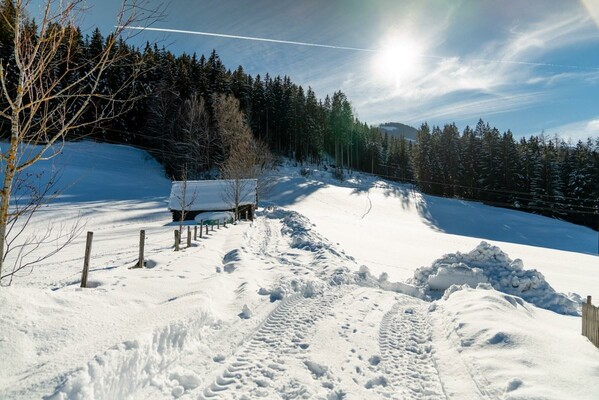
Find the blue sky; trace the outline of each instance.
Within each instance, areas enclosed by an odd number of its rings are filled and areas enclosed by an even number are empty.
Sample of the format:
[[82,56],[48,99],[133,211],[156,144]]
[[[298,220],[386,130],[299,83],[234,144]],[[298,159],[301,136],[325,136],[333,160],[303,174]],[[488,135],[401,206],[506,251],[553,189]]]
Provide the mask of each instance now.
[[[535,1],[513,0],[408,0],[294,0],[208,0],[188,1],[174,0],[168,5],[166,17],[152,27],[218,33],[369,49],[378,51],[355,51],[161,32],[143,32],[132,39],[138,44],[156,41],[176,53],[187,52],[208,53],[214,48],[231,70],[241,63],[249,74],[287,74],[298,84],[312,87],[320,97],[339,89],[347,94],[359,118],[371,124],[392,121],[404,122],[417,127],[425,120],[434,125],[455,122],[462,128],[467,124],[474,125],[479,117],[503,130],[511,129],[517,136],[542,133],[575,139],[599,136],[599,0],[549,0]],[[91,9],[82,25],[88,30],[97,25],[105,32],[111,29],[119,2],[115,0],[87,0]]]

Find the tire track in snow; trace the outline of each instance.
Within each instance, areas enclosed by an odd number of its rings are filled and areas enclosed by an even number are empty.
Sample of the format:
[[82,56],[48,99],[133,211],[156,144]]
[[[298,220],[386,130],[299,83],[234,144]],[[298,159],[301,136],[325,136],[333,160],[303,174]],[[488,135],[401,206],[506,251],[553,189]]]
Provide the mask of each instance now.
[[296,364],[307,359],[311,336],[317,321],[330,313],[333,303],[348,293],[346,288],[331,290],[323,294],[308,298],[298,293],[285,298],[282,302],[265,320],[254,336],[247,341],[234,355],[233,359],[211,384],[202,391],[199,399],[237,399],[270,398],[300,398],[304,395],[309,395],[309,389],[297,381],[288,377],[285,371],[297,368]]
[[373,380],[370,384],[374,391],[387,398],[398,399],[445,399],[446,397],[432,354],[432,335],[427,316],[426,305],[407,297],[396,303],[384,316],[379,331],[379,345],[382,359],[381,368],[384,375],[377,380]]

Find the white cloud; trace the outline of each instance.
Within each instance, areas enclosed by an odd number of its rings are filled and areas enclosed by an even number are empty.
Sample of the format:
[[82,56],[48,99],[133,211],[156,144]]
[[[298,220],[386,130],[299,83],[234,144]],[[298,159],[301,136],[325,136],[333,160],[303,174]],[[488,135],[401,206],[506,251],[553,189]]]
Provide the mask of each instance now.
[[394,109],[382,107],[364,108],[372,117],[372,122],[384,122],[389,120],[389,116],[392,111],[394,119],[410,124],[417,125],[423,122],[428,121],[443,120],[447,122],[456,122],[469,119],[475,119],[524,109],[531,105],[542,101],[546,96],[546,92],[533,92],[509,95],[478,95],[467,100],[439,99],[434,103],[423,105],[407,105],[399,109]]
[[[548,92],[540,93],[534,84],[545,84],[549,86],[564,79],[581,79],[596,83],[599,78],[599,72],[544,63],[542,57],[550,52],[578,43],[599,40],[599,34],[592,20],[582,7],[569,7],[566,13],[561,8],[538,20],[529,22],[525,25],[512,26],[504,37],[486,43],[464,55],[443,58],[425,56],[438,51],[445,35],[459,26],[459,19],[435,28],[428,24],[423,25],[423,33],[416,31],[412,32],[423,45],[424,56],[420,68],[410,79],[395,86],[372,77],[372,70],[352,74],[350,79],[346,79],[343,89],[355,103],[356,108],[369,119],[397,119],[402,115],[408,117],[413,110],[425,110],[416,114],[425,118],[444,117],[458,119],[473,115],[487,115],[511,111],[537,103],[543,97],[548,97]],[[462,94],[471,99],[473,94],[488,96],[484,101],[475,100],[459,101],[453,104],[440,104],[441,99],[458,98]],[[550,71],[562,70],[557,74]]]
[[552,135],[556,134],[563,139],[575,142],[579,140],[585,140],[590,137],[595,138],[599,137],[599,115],[595,118],[588,120],[577,121],[559,126],[551,128],[545,130],[545,133]]

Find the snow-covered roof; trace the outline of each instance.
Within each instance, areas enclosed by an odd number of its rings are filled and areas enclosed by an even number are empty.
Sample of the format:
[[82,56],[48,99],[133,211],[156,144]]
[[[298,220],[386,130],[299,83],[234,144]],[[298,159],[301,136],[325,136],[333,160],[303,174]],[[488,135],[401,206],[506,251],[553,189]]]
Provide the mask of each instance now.
[[[235,180],[204,180],[200,181],[187,181],[185,199],[186,209],[189,211],[209,211],[228,210],[234,208],[234,194]],[[248,205],[255,204],[256,200],[257,183],[257,179],[243,179],[239,181],[239,205]],[[174,181],[172,184],[169,205],[169,210],[181,210],[183,202],[183,193],[184,181]]]

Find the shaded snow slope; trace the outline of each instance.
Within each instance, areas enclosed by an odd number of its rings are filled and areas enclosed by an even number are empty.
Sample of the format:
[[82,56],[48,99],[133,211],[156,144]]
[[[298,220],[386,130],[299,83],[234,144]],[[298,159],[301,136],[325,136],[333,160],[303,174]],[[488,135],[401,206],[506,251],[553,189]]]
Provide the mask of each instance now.
[[[98,201],[121,201],[130,200],[143,201],[168,198],[170,187],[170,181],[166,178],[163,167],[146,152],[129,146],[83,141],[81,142],[67,142],[61,147],[55,146],[56,151],[60,151],[59,155],[49,160],[38,162],[25,171],[32,175],[33,182],[45,183],[52,175],[56,174],[57,182],[55,188],[59,193],[52,203],[84,203]],[[0,142],[0,147],[5,148],[8,144]]]
[[139,229],[148,230],[147,250],[150,254],[171,244],[172,231],[169,235],[164,227],[171,219],[167,204],[171,183],[165,176],[163,168],[145,151],[126,146],[83,141],[64,144],[61,154],[47,161],[40,161],[26,171],[31,174],[34,184],[43,184],[56,170],[58,179],[55,189],[60,192],[50,203],[37,211],[21,241],[27,239],[33,231],[45,231],[52,228],[57,235],[60,228],[67,230],[78,223],[84,231],[71,245],[52,258],[45,260],[34,269],[25,271],[15,278],[15,284],[35,286],[44,288],[58,286],[78,280],[80,276],[82,251],[85,247],[85,231],[94,231],[92,270],[112,268],[123,263],[133,263],[137,256],[135,248],[139,240]]

